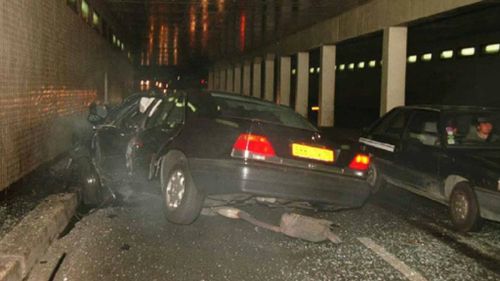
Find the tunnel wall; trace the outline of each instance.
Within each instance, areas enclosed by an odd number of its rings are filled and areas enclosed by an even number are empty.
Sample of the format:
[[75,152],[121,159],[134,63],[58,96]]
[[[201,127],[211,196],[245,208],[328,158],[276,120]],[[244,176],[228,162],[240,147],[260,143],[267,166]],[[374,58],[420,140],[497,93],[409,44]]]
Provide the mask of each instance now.
[[73,132],[86,126],[84,117],[89,103],[98,98],[102,98],[104,90],[104,71],[108,72],[109,97],[111,101],[117,102],[126,94],[125,89],[132,80],[132,68],[125,55],[111,45],[66,5],[66,1],[58,0],[35,1],[31,0],[7,0],[2,2],[0,10],[0,172],[0,191],[5,188],[43,163],[53,159],[69,148]]

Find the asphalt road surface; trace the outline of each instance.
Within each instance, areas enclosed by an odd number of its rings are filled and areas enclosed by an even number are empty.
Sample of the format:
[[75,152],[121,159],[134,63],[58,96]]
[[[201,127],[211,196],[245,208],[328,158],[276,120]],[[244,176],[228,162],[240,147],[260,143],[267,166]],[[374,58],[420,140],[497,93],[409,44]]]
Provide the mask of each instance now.
[[127,197],[124,202],[103,209],[93,210],[74,225],[70,231],[53,244],[49,252],[32,271],[29,280],[252,280],[500,280],[500,264],[498,260],[500,244],[500,224],[488,223],[480,234],[462,235],[451,231],[444,207],[395,188],[389,188],[366,204],[363,208],[333,212],[317,212],[312,210],[276,208],[260,205],[250,205],[240,207],[260,219],[272,223],[277,223],[282,213],[291,211],[315,217],[328,219],[335,223],[334,231],[344,242],[338,245],[328,242],[314,243],[292,238],[256,227],[244,221],[228,219],[217,215],[202,215],[193,225],[181,226],[169,223],[163,218],[161,196],[143,191],[134,192],[125,187]]

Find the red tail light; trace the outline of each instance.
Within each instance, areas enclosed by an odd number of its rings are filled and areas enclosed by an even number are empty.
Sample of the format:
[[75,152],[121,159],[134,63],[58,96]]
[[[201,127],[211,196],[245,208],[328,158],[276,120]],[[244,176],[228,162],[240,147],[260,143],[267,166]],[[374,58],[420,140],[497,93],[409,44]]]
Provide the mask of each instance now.
[[368,155],[362,154],[357,154],[353,159],[349,165],[349,168],[355,170],[361,171],[365,171],[369,168],[370,164],[370,158]]
[[276,156],[275,152],[271,144],[268,139],[264,136],[257,135],[251,134],[241,134],[238,138],[233,146],[232,156],[235,157],[249,158],[261,160],[265,160],[267,158]]

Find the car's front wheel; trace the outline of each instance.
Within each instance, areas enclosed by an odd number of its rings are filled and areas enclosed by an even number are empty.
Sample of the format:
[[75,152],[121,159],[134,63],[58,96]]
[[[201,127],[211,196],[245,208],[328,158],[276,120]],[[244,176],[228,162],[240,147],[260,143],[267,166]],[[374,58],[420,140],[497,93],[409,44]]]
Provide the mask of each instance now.
[[104,200],[104,196],[99,176],[95,168],[88,158],[77,159],[80,172],[80,176],[81,190],[82,201],[84,205],[93,206],[98,206]]
[[164,213],[168,221],[178,224],[191,224],[199,215],[203,205],[204,199],[203,195],[195,186],[188,169],[185,164],[176,164],[168,171],[162,172],[162,185],[164,209]]
[[480,229],[482,225],[482,220],[480,216],[480,211],[476,196],[472,188],[466,183],[460,183],[455,186],[452,192],[450,198],[449,206],[451,218],[452,222],[457,229],[457,230],[465,232],[476,231]]

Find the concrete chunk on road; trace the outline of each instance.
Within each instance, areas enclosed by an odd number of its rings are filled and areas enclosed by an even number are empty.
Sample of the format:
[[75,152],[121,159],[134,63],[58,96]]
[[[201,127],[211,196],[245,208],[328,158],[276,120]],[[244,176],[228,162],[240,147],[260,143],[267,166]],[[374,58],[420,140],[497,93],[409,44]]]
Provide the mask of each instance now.
[[20,280],[26,277],[32,267],[37,261],[46,251],[51,244],[67,226],[75,212],[77,205],[77,195],[69,193],[49,196],[33,210],[10,232],[0,241],[0,261],[6,260],[10,266],[14,268],[18,267],[21,274],[19,279],[13,279],[16,275],[6,271],[14,270],[9,267],[4,270],[10,275],[2,276],[3,266],[0,271],[0,281]]

